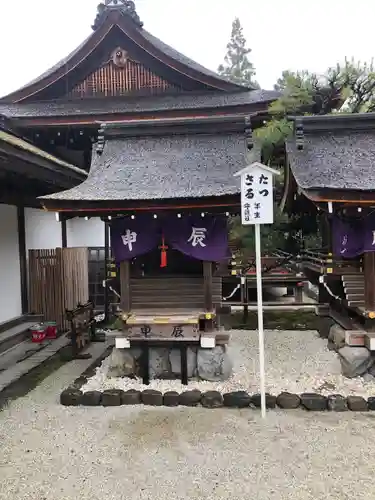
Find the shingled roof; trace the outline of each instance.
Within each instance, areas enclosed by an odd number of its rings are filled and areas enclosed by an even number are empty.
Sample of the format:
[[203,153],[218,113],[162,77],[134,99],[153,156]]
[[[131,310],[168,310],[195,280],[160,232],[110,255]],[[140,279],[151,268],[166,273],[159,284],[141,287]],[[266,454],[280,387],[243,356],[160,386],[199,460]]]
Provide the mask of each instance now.
[[192,135],[186,134],[176,135],[113,138],[105,142],[102,154],[93,154],[93,162],[87,180],[77,187],[70,190],[45,197],[44,200],[87,201],[120,201],[160,200],[190,198],[217,197],[240,193],[239,181],[232,176],[246,164],[245,155],[246,151],[244,133],[235,133],[197,134]]
[[375,191],[375,113],[367,114],[345,115],[342,114],[326,116],[294,118],[295,128],[294,137],[287,142],[287,151],[290,168],[298,186],[302,189],[307,191],[328,190],[363,191]]
[[120,98],[106,99],[85,99],[69,101],[38,102],[22,103],[0,103],[0,113],[12,118],[53,117],[76,116],[85,116],[147,112],[154,112],[170,110],[218,109],[232,107],[238,107],[250,104],[265,103],[271,102],[279,97],[279,92],[275,91],[253,90],[254,91],[232,92],[226,93],[222,92],[191,92],[183,94],[144,96],[140,100],[139,96],[125,96]]
[[[45,91],[69,75],[71,84],[73,78],[77,78],[77,68],[84,63],[99,45],[104,44],[115,30],[125,45],[130,44],[145,53],[155,61],[176,72],[182,77],[196,83],[198,88],[231,92],[250,90],[252,88],[234,83],[197,63],[163,42],[144,29],[142,24],[137,20],[138,16],[134,15],[133,8],[124,7],[123,0],[118,0],[116,5],[107,5],[101,4],[93,32],[80,46],[59,62],[40,76],[18,90],[2,98],[2,102],[20,102],[26,100],[38,100],[38,94]],[[126,1],[129,5],[134,2]],[[113,50],[117,49],[114,44]]]

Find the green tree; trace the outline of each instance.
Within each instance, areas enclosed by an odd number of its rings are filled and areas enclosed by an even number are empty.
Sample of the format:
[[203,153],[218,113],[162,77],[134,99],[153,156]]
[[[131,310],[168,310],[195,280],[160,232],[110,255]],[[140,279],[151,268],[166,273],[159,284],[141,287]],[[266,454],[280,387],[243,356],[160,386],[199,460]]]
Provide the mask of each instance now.
[[[369,112],[375,110],[375,74],[373,63],[368,64],[345,59],[345,62],[330,68],[321,76],[306,71],[296,72],[285,71],[274,87],[281,92],[280,98],[271,104],[269,108],[270,119],[265,125],[255,131],[255,135],[262,145],[262,153],[263,161],[271,164],[275,167],[283,165],[285,157],[285,142],[292,132],[292,125],[287,116],[295,115],[322,115],[341,112],[346,113]],[[289,219],[289,237],[285,239],[287,244],[295,243],[297,237],[306,241],[309,235],[311,244],[315,246],[319,244],[316,238],[318,227],[317,220],[309,214],[300,213],[292,215]],[[283,226],[275,222],[274,228],[275,232]],[[275,238],[275,245],[279,241]]]
[[270,120],[262,127],[256,130],[255,134],[262,145],[263,160],[278,166],[280,157],[280,150],[284,147],[285,141],[292,131],[291,122],[286,118],[291,115],[322,115],[337,112],[355,113],[360,112],[369,112],[375,110],[375,73],[372,61],[370,64],[346,60],[345,62],[330,68],[321,76],[307,71],[294,72],[284,71],[273,88],[281,92],[280,98],[271,104],[269,108]]
[[256,73],[254,66],[249,58],[251,51],[251,49],[247,47],[247,42],[243,32],[243,28],[239,19],[236,17],[232,24],[231,38],[227,46],[227,53],[224,59],[224,64],[221,64],[218,69],[218,73],[234,83],[242,85],[251,88],[259,88],[259,85],[254,78]]

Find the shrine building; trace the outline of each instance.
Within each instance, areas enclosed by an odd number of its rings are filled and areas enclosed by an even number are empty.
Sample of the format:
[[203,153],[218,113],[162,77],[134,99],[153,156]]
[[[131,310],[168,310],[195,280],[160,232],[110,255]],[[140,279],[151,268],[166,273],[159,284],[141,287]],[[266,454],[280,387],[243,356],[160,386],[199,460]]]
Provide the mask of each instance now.
[[[77,179],[69,185],[56,185],[56,189],[32,193],[32,206],[44,208],[38,214],[40,231],[48,230],[49,224],[60,224],[65,246],[90,246],[94,234],[100,234],[108,245],[110,227],[113,256],[120,268],[121,307],[125,322],[132,314],[134,324],[144,322],[143,311],[157,316],[170,305],[176,310],[190,310],[189,315],[179,318],[179,323],[195,325],[204,319],[211,330],[216,306],[221,301],[221,279],[217,264],[228,257],[227,215],[239,213],[240,205],[240,184],[234,174],[254,160],[261,160],[251,131],[263,123],[270,103],[278,97],[278,92],[248,88],[232,83],[183,55],[148,32],[137,14],[134,2],[127,0],[108,0],[99,5],[90,36],[73,52],[39,77],[0,100],[0,114],[6,117],[15,134],[56,160],[80,172]],[[49,244],[39,239],[33,243],[37,249]],[[59,246],[50,241],[50,247]],[[27,206],[23,198],[18,199]]]

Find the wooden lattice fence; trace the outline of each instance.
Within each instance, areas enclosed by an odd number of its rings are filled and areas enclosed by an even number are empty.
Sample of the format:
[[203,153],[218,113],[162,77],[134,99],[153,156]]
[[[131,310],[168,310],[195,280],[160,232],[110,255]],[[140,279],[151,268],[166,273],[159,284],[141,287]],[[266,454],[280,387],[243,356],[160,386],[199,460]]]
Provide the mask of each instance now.
[[56,321],[59,329],[66,330],[68,326],[65,317],[65,309],[74,309],[77,305],[86,303],[89,298],[88,275],[88,248],[57,248],[44,250],[29,250],[29,296],[30,312],[43,315],[45,321]]

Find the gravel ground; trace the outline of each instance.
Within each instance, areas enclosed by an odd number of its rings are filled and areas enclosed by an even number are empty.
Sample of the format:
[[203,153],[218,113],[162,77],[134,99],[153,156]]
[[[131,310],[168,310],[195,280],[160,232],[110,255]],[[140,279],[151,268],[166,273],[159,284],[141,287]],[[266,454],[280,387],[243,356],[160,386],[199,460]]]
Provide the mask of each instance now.
[[58,393],[85,369],[85,362],[76,361],[61,368],[27,396],[14,402],[0,414],[0,499],[13,500],[104,500],[165,500],[238,499],[253,498],[259,500],[318,500],[373,499],[373,474],[375,458],[375,418],[373,414],[344,413],[309,413],[301,411],[270,411],[263,422],[258,411],[225,409],[120,407],[114,408],[64,408],[58,404]]
[[[327,349],[327,341],[320,338],[316,331],[266,331],[265,336],[266,368],[266,390],[272,394],[278,394],[283,391],[289,391],[294,393],[317,392],[326,395],[337,393],[344,395],[359,395],[364,397],[375,396],[375,380],[366,382],[363,378],[349,379],[342,376],[339,359],[336,353]],[[208,390],[218,390],[222,392],[238,390],[246,390],[253,394],[259,391],[258,348],[257,331],[235,330],[231,333],[230,355],[234,366],[233,376],[227,381],[218,383],[190,381],[188,389],[198,388],[203,391]],[[172,381],[158,380],[153,380],[149,386],[144,386],[141,380],[122,379],[108,378],[106,360],[103,364],[83,388],[84,391],[117,388],[127,390],[132,388],[143,390],[147,388],[157,389],[162,391],[175,390],[179,392],[186,390],[186,386],[182,386],[179,380]]]

